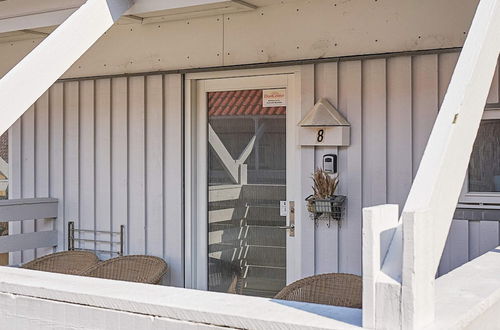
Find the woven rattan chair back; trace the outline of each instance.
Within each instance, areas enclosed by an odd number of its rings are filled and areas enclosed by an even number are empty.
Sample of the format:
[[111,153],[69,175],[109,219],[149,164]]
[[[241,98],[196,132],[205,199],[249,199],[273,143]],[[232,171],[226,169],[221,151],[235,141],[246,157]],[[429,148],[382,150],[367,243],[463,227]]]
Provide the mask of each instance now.
[[93,266],[81,273],[82,276],[86,276],[107,279],[126,281],[153,284],[159,284],[167,269],[167,263],[162,259],[157,257],[140,255],[132,255],[114,258],[101,262]]
[[65,251],[51,254],[38,258],[23,265],[20,268],[42,271],[75,275],[79,274],[84,270],[98,263],[98,258],[94,253],[86,251]]
[[362,278],[356,275],[337,273],[330,274],[325,274],[308,277],[297,281],[283,288],[275,297],[275,299],[288,300],[321,304],[357,308],[362,308]]

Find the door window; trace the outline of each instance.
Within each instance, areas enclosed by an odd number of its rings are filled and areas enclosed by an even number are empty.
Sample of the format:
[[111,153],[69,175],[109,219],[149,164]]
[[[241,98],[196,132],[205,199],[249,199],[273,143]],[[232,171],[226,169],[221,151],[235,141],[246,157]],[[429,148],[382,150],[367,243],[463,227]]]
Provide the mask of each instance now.
[[208,92],[208,99],[208,276],[208,290],[213,291],[268,297],[272,297],[286,285],[286,230],[281,229],[286,223],[286,217],[280,216],[280,200],[286,200],[286,106],[263,107],[263,89],[248,90]]

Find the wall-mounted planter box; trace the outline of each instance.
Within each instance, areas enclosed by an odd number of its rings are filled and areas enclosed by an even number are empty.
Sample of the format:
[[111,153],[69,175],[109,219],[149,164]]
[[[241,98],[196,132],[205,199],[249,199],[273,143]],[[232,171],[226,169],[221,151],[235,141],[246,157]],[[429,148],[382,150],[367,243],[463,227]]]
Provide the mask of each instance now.
[[328,199],[318,199],[312,195],[306,198],[307,204],[307,208],[311,215],[311,218],[317,223],[318,220],[328,220],[328,225],[331,220],[339,221],[339,225],[343,217],[345,209],[346,196],[339,195],[335,195]]
[[329,101],[322,97],[303,119],[299,124],[301,126],[299,134],[299,144],[302,146],[349,146],[350,142],[350,124],[344,117]]

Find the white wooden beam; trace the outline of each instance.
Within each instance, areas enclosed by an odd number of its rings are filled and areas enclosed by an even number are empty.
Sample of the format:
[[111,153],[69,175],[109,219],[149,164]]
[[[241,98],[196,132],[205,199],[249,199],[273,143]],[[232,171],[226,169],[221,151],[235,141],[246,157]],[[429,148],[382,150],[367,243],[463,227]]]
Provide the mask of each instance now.
[[[478,7],[467,38],[430,137],[400,220],[375,285],[375,304],[372,309],[362,313],[375,317],[375,329],[417,329],[431,322],[434,316],[434,279],[461,191],[473,146],[483,113],[500,50],[500,0],[481,0]],[[372,286],[363,290],[373,290]],[[395,302],[398,306],[390,308]]]
[[62,24],[66,19],[78,9],[78,7],[74,8],[71,8],[53,11],[19,16],[0,19],[0,33],[5,33],[22,30],[26,30],[54,26]]
[[223,1],[219,0],[173,0],[169,1],[161,0],[137,0],[135,5],[124,14],[129,15],[138,15],[150,12],[170,10],[176,10],[176,9],[192,7],[197,11],[196,8],[203,8],[204,5],[207,9],[213,9],[215,5],[217,8],[230,7],[241,10],[251,10],[257,7],[253,5],[239,0],[227,0]]
[[[472,150],[484,109],[497,62],[500,49],[500,0],[482,0],[479,4],[466,41],[453,75],[446,95],[438,115],[405,206],[403,212],[412,212],[428,210],[433,218],[434,251],[431,266],[437,270],[456,206],[459,198]],[[391,245],[386,259],[387,267],[401,271],[402,259],[402,222]],[[400,266],[392,267],[393,263]]]
[[[253,10],[257,6],[238,0],[182,0],[176,1],[154,0],[136,0],[135,5],[128,10],[125,14],[130,19],[135,19],[134,22],[140,21],[145,24],[157,22],[215,15]],[[15,31],[48,27],[60,25],[78,9],[78,7],[72,6],[60,9],[17,15],[12,17],[0,18],[0,33],[6,33]],[[141,15],[151,16],[153,12],[162,12],[161,16],[141,18]]]
[[209,123],[208,128],[208,136],[209,142],[226,171],[229,175],[231,179],[234,183],[238,183],[238,166],[233,158],[220,139],[217,134],[213,129]]
[[133,0],[89,0],[72,15],[53,32],[38,46],[0,80],[0,134],[4,133],[39,97],[111,27],[133,3]]
[[437,118],[405,206],[404,211],[408,212],[429,210],[431,217],[435,219],[433,228],[434,242],[433,268],[437,271],[439,263],[460,194],[481,120],[500,51],[500,0],[482,0],[479,4],[466,41],[457,64],[445,97]]

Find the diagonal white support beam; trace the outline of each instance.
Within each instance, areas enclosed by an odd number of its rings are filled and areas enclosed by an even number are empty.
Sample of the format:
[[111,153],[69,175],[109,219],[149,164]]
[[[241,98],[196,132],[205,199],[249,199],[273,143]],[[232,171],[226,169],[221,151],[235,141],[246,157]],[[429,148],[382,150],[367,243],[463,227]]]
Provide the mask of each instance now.
[[121,17],[123,13],[133,5],[134,0],[88,0],[38,46],[0,80],[0,134],[2,134],[67,70]]
[[371,325],[378,329],[418,329],[432,321],[434,309],[434,279],[457,204],[490,87],[500,50],[500,0],[481,0],[479,4],[467,38],[430,137],[400,220],[380,272],[375,280],[368,288],[376,291],[372,302],[397,301],[400,305],[379,303],[371,306],[375,310],[362,312],[372,316]]

